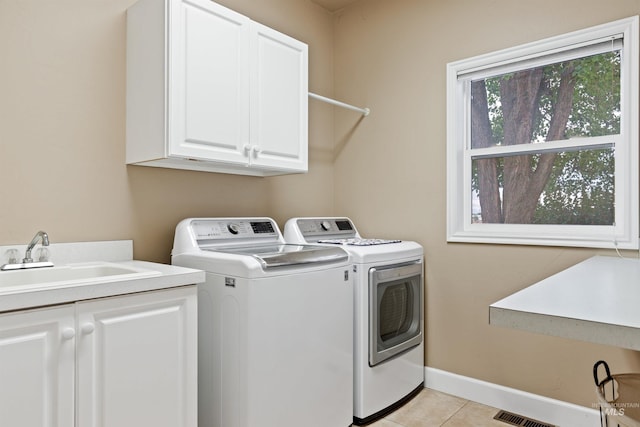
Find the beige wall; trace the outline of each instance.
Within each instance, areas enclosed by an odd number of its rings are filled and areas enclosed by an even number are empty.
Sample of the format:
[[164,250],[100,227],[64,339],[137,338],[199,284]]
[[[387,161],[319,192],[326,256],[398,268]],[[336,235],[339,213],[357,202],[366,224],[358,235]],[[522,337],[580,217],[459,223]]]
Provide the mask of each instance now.
[[271,215],[282,224],[291,215],[350,215],[365,235],[417,240],[425,246],[427,282],[427,362],[429,366],[584,405],[595,401],[590,370],[596,359],[606,358],[616,370],[640,370],[640,357],[634,352],[488,326],[488,304],[595,253],[578,249],[452,244],[445,243],[445,66],[446,62],[640,13],[640,1],[550,0],[523,1],[503,0],[363,0],[332,16],[308,0],[221,0],[223,4],[310,44],[310,90],[372,108],[372,115],[363,119],[356,113],[338,109],[310,100],[310,174],[262,178],[124,166],[125,10],[135,0],[0,0],[0,245],[26,243],[39,228],[48,231],[53,242],[134,239],[136,258],[168,262],[175,224],[186,216]]
[[[125,166],[125,11],[135,0],[0,0],[0,182],[0,245],[26,244],[39,228],[48,231],[52,242],[134,239],[134,256],[139,259],[168,262],[175,224],[183,218],[193,216],[227,216],[274,215],[280,222],[295,214],[331,213],[333,202],[332,146],[333,110],[323,104],[310,102],[310,174],[265,179],[252,177]],[[310,1],[288,0],[223,0],[218,2],[310,44],[310,90],[330,94],[333,87],[332,16]]]
[[511,0],[362,0],[335,15],[335,96],[372,108],[372,114],[358,123],[358,115],[346,112],[336,115],[337,158],[335,163],[336,211],[351,217],[365,234],[418,240],[426,249],[426,360],[428,366],[587,406],[596,401],[591,371],[594,363],[601,358],[608,360],[615,371],[640,370],[640,357],[636,352],[495,327],[488,325],[488,307],[491,303],[594,254],[593,250],[579,249],[446,243],[445,228],[445,174],[446,116],[445,65],[449,62],[626,17],[640,13],[640,1],[556,0],[515,1]]

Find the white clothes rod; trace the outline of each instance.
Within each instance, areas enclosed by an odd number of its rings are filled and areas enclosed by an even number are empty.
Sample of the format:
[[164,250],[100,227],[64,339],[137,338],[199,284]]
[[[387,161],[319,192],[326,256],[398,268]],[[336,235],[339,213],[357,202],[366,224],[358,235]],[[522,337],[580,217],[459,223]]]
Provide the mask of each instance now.
[[368,116],[370,112],[370,108],[362,108],[358,107],[339,101],[329,98],[313,93],[309,92],[308,95],[312,98],[334,105],[362,113],[364,116]]

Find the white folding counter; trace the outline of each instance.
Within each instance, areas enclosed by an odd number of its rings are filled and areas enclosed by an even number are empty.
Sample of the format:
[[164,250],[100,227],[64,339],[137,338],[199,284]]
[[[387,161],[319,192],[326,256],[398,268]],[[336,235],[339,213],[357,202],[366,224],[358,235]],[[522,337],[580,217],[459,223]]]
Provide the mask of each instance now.
[[489,312],[490,324],[549,335],[621,347],[640,351],[640,260],[630,258],[595,256],[490,305]]

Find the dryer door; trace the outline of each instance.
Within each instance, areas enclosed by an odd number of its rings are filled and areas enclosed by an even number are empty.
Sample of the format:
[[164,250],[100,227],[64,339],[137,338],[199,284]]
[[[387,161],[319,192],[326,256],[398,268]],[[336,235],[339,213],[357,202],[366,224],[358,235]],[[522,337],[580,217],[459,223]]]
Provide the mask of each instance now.
[[422,263],[418,261],[414,263],[374,268],[369,269],[369,365],[374,366],[421,343],[423,338],[422,327],[423,274],[422,269]]

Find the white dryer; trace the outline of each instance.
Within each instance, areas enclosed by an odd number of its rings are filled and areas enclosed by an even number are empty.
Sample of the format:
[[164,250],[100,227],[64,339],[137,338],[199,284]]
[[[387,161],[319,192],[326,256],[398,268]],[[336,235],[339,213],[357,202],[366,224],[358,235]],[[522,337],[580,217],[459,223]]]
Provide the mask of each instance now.
[[284,230],[285,242],[301,244],[319,244],[344,248],[350,254],[354,273],[354,424],[359,425],[367,424],[393,411],[416,395],[424,386],[423,291],[423,249],[417,242],[362,238],[349,218],[292,218],[286,222]]
[[353,351],[353,284],[347,252],[338,247],[286,244],[275,222],[269,218],[194,218],[181,221],[176,229],[172,259],[172,264],[204,270],[207,280],[198,287],[199,425],[205,427],[296,427],[300,425],[318,427],[346,427],[352,423]]

